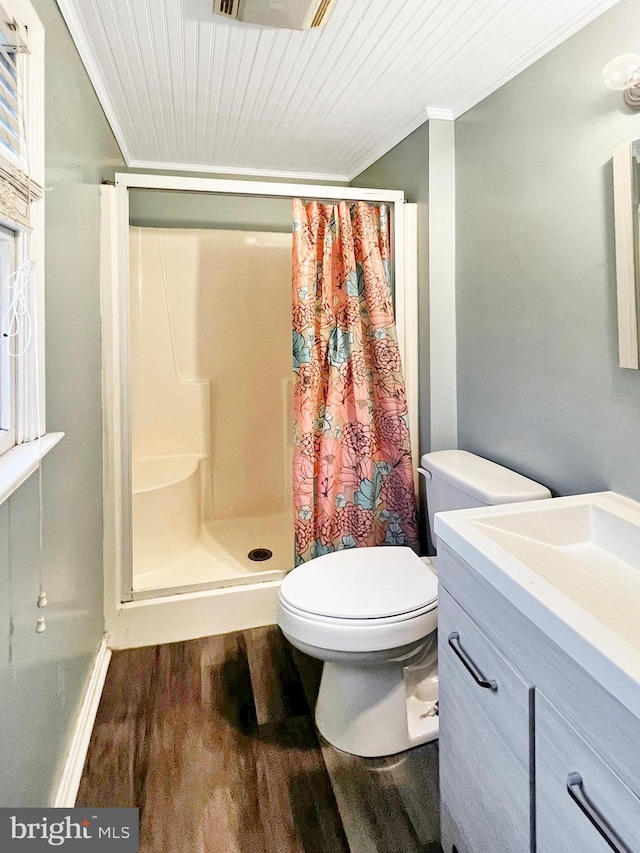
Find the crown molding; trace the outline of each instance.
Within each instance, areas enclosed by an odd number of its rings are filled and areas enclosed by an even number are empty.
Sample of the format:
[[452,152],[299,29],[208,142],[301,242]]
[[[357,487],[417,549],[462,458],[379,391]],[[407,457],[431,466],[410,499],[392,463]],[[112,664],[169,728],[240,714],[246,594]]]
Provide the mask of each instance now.
[[382,137],[371,153],[367,154],[363,159],[357,162],[356,166],[349,169],[349,174],[348,181],[352,181],[373,164],[391,150],[413,132],[426,122],[424,112],[420,111],[408,124],[404,125],[402,129],[391,132]]
[[453,121],[455,117],[452,110],[448,108],[431,107],[427,106],[425,110],[429,120],[440,120]]
[[202,164],[172,163],[134,159],[131,146],[135,146],[137,155],[147,153],[139,149],[131,127],[121,124],[111,96],[100,71],[100,67],[93,53],[92,43],[83,26],[82,3],[96,4],[97,0],[56,0],[128,167],[141,169],[220,174],[299,181],[347,183],[351,181],[393,148],[427,120],[455,120],[516,76],[554,48],[618,3],[621,0],[590,0],[585,8],[548,36],[546,40],[518,58],[475,91],[460,81],[453,85],[454,90],[440,97],[436,95],[438,106],[427,106],[399,129],[385,126],[384,121],[379,122],[374,141],[367,143],[368,151],[344,160],[338,165],[339,173],[332,173],[226,166],[222,164]]
[[566,24],[558,29],[546,40],[511,64],[484,86],[472,92],[469,96],[458,99],[452,107],[451,112],[454,121],[496,91],[586,26],[617,4],[621,0],[596,0]]
[[129,165],[131,158],[131,152],[116,112],[106,86],[94,57],[91,45],[85,35],[80,19],[75,0],[57,0],[58,6],[91,82],[101,106],[125,161]]

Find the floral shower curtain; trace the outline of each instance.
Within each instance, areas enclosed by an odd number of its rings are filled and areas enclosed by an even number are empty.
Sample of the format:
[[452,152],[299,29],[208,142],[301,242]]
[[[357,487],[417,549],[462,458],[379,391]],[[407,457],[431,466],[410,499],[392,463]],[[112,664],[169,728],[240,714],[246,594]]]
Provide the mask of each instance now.
[[333,551],[352,547],[388,544],[416,546],[418,540],[406,397],[397,341],[390,285],[388,209],[363,202],[330,204],[293,200],[293,357],[295,376],[294,395],[294,470],[293,474],[296,564]]

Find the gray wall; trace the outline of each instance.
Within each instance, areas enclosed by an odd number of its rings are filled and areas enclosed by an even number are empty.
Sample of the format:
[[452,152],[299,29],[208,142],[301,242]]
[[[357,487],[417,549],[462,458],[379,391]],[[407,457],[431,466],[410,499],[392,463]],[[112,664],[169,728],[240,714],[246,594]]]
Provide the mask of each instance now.
[[418,204],[418,233],[419,323],[419,351],[420,365],[419,388],[420,410],[420,453],[428,452],[429,446],[429,334],[428,311],[428,275],[429,271],[428,246],[429,152],[428,123],[425,123],[353,180],[351,186],[403,190],[407,201]]
[[640,372],[617,368],[617,345],[611,156],[613,148],[640,135],[640,116],[624,108],[621,94],[608,91],[601,82],[601,68],[616,55],[637,50],[640,40],[640,18],[637,1],[625,0],[456,121],[458,406],[460,447],[485,455],[542,481],[559,495],[611,488],[640,500]]
[[[291,232],[292,226],[291,199],[229,195],[209,195],[174,191],[144,190],[130,190],[130,221],[132,225],[147,227],[209,228]],[[178,177],[193,177],[217,180],[250,181],[261,180],[250,175],[193,172],[183,171]],[[120,171],[151,175],[177,175],[167,170],[135,169],[125,168]],[[266,181],[276,183],[309,183],[302,179],[283,179],[271,178]],[[327,181],[329,185],[343,185],[343,182]]]
[[[429,370],[429,267],[428,244],[429,218],[429,138],[428,121],[416,130],[353,180],[351,186],[403,190],[407,201],[418,205],[418,272],[419,304],[418,308],[419,360],[419,453],[424,453],[430,449],[430,416],[429,401],[430,393]],[[427,525],[425,515],[422,511],[419,515],[420,533],[423,550],[427,549]],[[424,507],[423,483],[420,478],[420,507]]]
[[[290,232],[292,228],[292,204],[291,199],[243,196],[209,195],[203,193],[169,192],[154,190],[131,190],[129,194],[130,204],[130,221],[132,225],[147,227],[202,228]],[[210,175],[215,178],[220,176]]]
[[64,431],[67,435],[43,462],[44,553],[43,566],[49,600],[46,632],[36,636],[39,550],[38,541],[38,474],[32,476],[0,509],[0,717],[3,726],[0,753],[0,806],[45,806],[54,790],[88,674],[103,633],[102,596],[102,513],[99,266],[99,186],[103,176],[125,165],[54,0],[31,0],[46,29],[46,245],[46,298],[47,426],[50,431]]

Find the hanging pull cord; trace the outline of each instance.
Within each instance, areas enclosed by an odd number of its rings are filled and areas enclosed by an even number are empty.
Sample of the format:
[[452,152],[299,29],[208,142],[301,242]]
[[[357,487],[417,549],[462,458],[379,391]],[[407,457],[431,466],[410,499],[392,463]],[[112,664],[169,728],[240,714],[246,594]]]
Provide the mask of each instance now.
[[25,354],[31,344],[33,323],[29,307],[29,299],[30,285],[34,275],[35,265],[32,261],[25,261],[19,265],[17,269],[6,278],[5,283],[9,297],[9,305],[2,319],[2,335],[7,341],[7,351],[11,357],[18,358]]

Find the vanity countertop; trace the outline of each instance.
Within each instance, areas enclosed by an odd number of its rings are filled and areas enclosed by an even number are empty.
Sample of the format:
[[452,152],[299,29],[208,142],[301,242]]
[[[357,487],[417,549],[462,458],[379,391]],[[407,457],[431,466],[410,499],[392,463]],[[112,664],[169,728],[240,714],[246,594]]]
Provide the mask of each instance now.
[[633,713],[640,718],[640,503],[613,492],[598,493],[439,513],[435,518],[435,532],[439,541],[445,543]]

